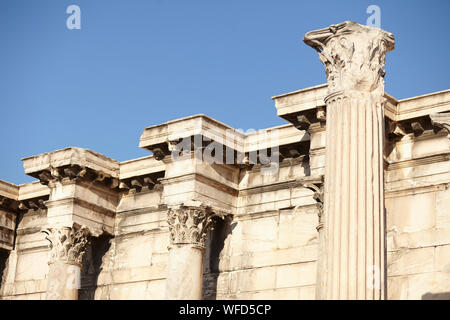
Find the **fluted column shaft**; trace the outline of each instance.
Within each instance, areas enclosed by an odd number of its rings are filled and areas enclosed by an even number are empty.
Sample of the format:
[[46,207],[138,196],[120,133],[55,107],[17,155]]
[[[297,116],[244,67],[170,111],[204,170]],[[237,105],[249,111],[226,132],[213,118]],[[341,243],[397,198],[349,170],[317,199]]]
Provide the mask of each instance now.
[[384,75],[385,53],[393,49],[394,41],[393,35],[382,30],[357,24],[353,22],[345,22],[325,29],[310,32],[305,35],[304,41],[318,51],[321,60],[325,67],[328,83],[328,95],[325,100],[327,110],[326,127],[326,154],[324,196],[325,260],[325,270],[321,270],[325,286],[320,294],[322,299],[384,299],[386,295],[386,261],[383,152],[384,142]]
[[327,160],[325,184],[325,207],[326,214],[327,264],[327,276],[325,297],[329,299],[383,299],[385,295],[384,289],[385,265],[385,239],[383,157],[384,116],[381,106],[371,99],[370,94],[355,92],[353,93],[339,93],[327,98],[327,147],[326,156]]
[[78,290],[80,286],[80,276],[82,264],[82,260],[88,241],[89,232],[87,228],[83,227],[74,226],[72,227],[63,227],[49,228],[43,231],[47,235],[46,239],[50,242],[50,249],[49,270],[47,278],[47,283],[46,300],[78,300]]

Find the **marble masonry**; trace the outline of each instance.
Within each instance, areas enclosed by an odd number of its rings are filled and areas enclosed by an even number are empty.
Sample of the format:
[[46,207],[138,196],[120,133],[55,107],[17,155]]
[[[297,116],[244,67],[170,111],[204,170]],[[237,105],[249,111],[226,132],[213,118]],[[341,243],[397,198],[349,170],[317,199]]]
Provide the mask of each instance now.
[[0,299],[379,299],[450,299],[450,90],[399,100],[384,91],[384,66],[395,43],[392,33],[351,22],[345,22],[305,34],[303,42],[318,52],[311,51],[311,59],[321,59],[328,83],[273,97],[277,115],[287,121],[286,125],[245,133],[204,115],[196,115],[144,128],[138,146],[149,151],[148,157],[119,162],[90,150],[72,147],[22,159],[25,173],[37,181],[19,185],[0,180]]

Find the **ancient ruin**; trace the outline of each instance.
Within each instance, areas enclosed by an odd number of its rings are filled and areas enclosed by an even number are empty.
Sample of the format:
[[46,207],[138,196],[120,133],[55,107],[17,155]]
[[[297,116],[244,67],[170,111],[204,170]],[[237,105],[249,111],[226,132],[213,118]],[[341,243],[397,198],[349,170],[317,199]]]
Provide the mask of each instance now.
[[322,29],[308,32],[302,40],[316,51],[325,69],[327,83],[273,97],[277,113],[287,124],[250,133],[239,131],[205,115],[196,115],[144,128],[139,145],[150,152],[148,157],[119,162],[90,150],[71,147],[22,159],[26,175],[36,178],[35,182],[19,185],[0,180],[0,299],[395,299],[450,299],[450,90],[399,100],[384,92],[384,64],[394,46],[394,36],[389,32],[351,22],[345,22]]

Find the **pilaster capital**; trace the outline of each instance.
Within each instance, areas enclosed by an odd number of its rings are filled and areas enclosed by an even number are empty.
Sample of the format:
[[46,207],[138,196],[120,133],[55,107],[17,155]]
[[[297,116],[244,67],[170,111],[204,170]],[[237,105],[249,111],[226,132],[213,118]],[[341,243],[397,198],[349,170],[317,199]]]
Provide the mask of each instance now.
[[171,245],[190,244],[203,249],[205,248],[205,242],[208,231],[213,229],[214,223],[214,218],[216,215],[212,212],[210,207],[202,205],[187,205],[183,204],[176,207],[169,207],[168,212],[168,221]]
[[72,227],[65,226],[51,227],[41,231],[46,234],[46,238],[50,243],[50,255],[49,264],[59,261],[76,264],[81,266],[83,256],[85,252],[89,239],[90,232],[87,227],[74,224]]
[[326,72],[328,84],[328,94],[339,92],[354,91],[371,92],[378,93],[382,96],[384,92],[384,78],[385,72],[383,68],[385,64],[385,54],[394,49],[394,36],[390,33],[377,28],[361,25],[354,22],[347,21],[342,23],[325,28],[309,32],[305,35],[303,41],[308,45],[318,51],[321,62],[324,64]]
[[324,224],[323,221],[324,211],[323,207],[324,201],[324,176],[317,176],[319,177],[314,177],[309,180],[303,181],[301,183],[302,186],[314,192],[313,197],[313,198],[316,202],[316,204],[318,211],[319,224],[316,228],[318,231],[323,228]]

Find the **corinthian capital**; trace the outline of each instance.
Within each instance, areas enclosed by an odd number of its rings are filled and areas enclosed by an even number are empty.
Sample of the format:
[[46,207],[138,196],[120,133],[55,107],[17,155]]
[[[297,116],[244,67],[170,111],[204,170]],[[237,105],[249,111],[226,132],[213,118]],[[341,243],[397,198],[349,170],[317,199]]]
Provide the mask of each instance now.
[[89,232],[88,228],[83,226],[79,227],[74,225],[73,227],[48,228],[42,231],[47,234],[46,238],[50,243],[50,255],[49,264],[59,261],[74,263],[81,265],[83,256],[85,252],[88,241]]
[[213,215],[208,207],[200,206],[185,206],[183,205],[177,208],[169,208],[168,215],[168,221],[171,245],[178,244],[192,244],[204,249],[207,232],[213,228]]
[[385,54],[394,49],[394,36],[390,33],[377,28],[361,25],[354,22],[347,21],[337,25],[333,25],[327,28],[317,30],[309,32],[304,36],[304,42],[318,51],[321,60],[325,67],[327,77],[329,94],[341,91],[352,90],[366,92],[375,92],[382,95],[384,92],[384,78],[385,72],[383,68],[385,64]]

